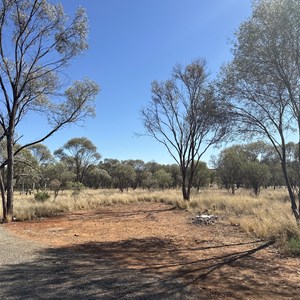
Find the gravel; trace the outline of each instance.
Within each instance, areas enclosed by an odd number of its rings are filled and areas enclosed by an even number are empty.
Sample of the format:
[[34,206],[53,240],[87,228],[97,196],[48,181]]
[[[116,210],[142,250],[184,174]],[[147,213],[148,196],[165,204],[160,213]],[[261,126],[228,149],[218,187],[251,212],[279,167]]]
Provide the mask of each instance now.
[[6,265],[12,265],[29,262],[33,261],[39,256],[38,251],[40,251],[44,248],[43,246],[33,242],[21,239],[7,232],[3,224],[0,224],[0,268]]
[[162,280],[161,276],[123,267],[105,257],[96,258],[89,254],[82,252],[78,247],[56,248],[47,248],[41,245],[22,239],[11,234],[5,229],[5,225],[0,225],[0,299],[10,300],[27,299],[101,299],[109,300],[114,299],[208,299],[197,296],[175,279]]

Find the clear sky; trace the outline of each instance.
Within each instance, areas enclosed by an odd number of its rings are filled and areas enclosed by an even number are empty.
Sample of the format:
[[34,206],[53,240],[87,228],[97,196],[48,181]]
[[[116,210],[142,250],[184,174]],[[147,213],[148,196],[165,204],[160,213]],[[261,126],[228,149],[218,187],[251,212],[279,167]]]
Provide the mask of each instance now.
[[[206,58],[212,78],[216,75],[221,65],[231,59],[230,46],[229,41],[238,27],[251,13],[251,0],[61,0],[66,12],[72,15],[78,6],[85,7],[88,13],[90,30],[89,39],[89,50],[75,59],[65,74],[72,80],[88,77],[97,82],[101,86],[101,91],[96,100],[96,118],[87,120],[82,128],[74,125],[58,132],[44,143],[53,151],[59,148],[71,138],[84,136],[91,140],[97,147],[103,158],[115,158],[120,160],[131,159],[141,159],[146,162],[153,160],[159,163],[173,163],[172,159],[165,148],[156,141],[148,137],[137,137],[134,133],[144,133],[140,113],[141,108],[146,105],[151,98],[150,87],[153,80],[165,80],[169,78],[172,67],[177,63],[187,64],[197,58]],[[24,127],[24,136],[19,142],[29,141],[41,135],[45,128],[37,120],[25,120]],[[213,149],[202,159],[208,162],[211,154],[218,153]]]

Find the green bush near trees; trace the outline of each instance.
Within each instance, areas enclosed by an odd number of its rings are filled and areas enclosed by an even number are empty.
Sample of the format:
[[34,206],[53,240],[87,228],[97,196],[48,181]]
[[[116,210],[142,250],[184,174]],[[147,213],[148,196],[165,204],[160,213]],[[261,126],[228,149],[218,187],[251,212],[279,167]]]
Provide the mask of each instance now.
[[44,202],[50,198],[50,194],[49,196],[48,192],[44,191],[41,191],[37,192],[34,196],[35,200],[40,202]]

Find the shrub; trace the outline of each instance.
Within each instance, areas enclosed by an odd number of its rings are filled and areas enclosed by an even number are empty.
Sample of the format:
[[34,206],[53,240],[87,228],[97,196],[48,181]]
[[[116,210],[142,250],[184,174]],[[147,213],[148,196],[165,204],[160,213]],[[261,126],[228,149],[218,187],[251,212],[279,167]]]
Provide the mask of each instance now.
[[37,201],[44,202],[50,198],[50,196],[47,192],[43,191],[39,191],[41,192],[37,192],[34,196],[35,200]]
[[287,245],[287,251],[293,255],[295,255],[299,256],[300,254],[300,236],[296,237],[293,237],[288,240]]
[[67,188],[73,191],[81,192],[84,188],[84,185],[82,183],[76,182],[68,182],[67,184]]
[[72,194],[73,198],[78,200],[79,194],[80,194],[83,189],[84,191],[84,185],[82,183],[76,182],[70,182],[67,184],[68,188],[72,191]]
[[51,181],[49,186],[52,191],[54,191],[54,198],[55,200],[61,187],[61,182],[57,179],[55,179]]

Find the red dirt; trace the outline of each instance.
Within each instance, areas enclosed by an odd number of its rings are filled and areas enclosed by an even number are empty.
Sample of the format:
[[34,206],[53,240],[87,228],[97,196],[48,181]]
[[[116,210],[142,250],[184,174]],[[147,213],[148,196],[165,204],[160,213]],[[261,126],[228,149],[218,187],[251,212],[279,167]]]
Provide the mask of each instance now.
[[226,225],[220,220],[213,225],[196,225],[192,223],[192,216],[190,212],[175,210],[170,206],[151,203],[140,203],[131,205],[118,205],[100,208],[96,210],[71,212],[51,218],[47,218],[36,221],[6,224],[6,228],[15,235],[38,242],[53,248],[64,247],[72,247],[79,251],[87,253],[96,258],[103,258],[114,261],[120,266],[130,269],[137,269],[166,278],[174,278],[181,281],[194,290],[201,292],[205,291],[206,299],[300,299],[300,258],[287,258],[280,256],[275,247],[248,237],[237,227]]

